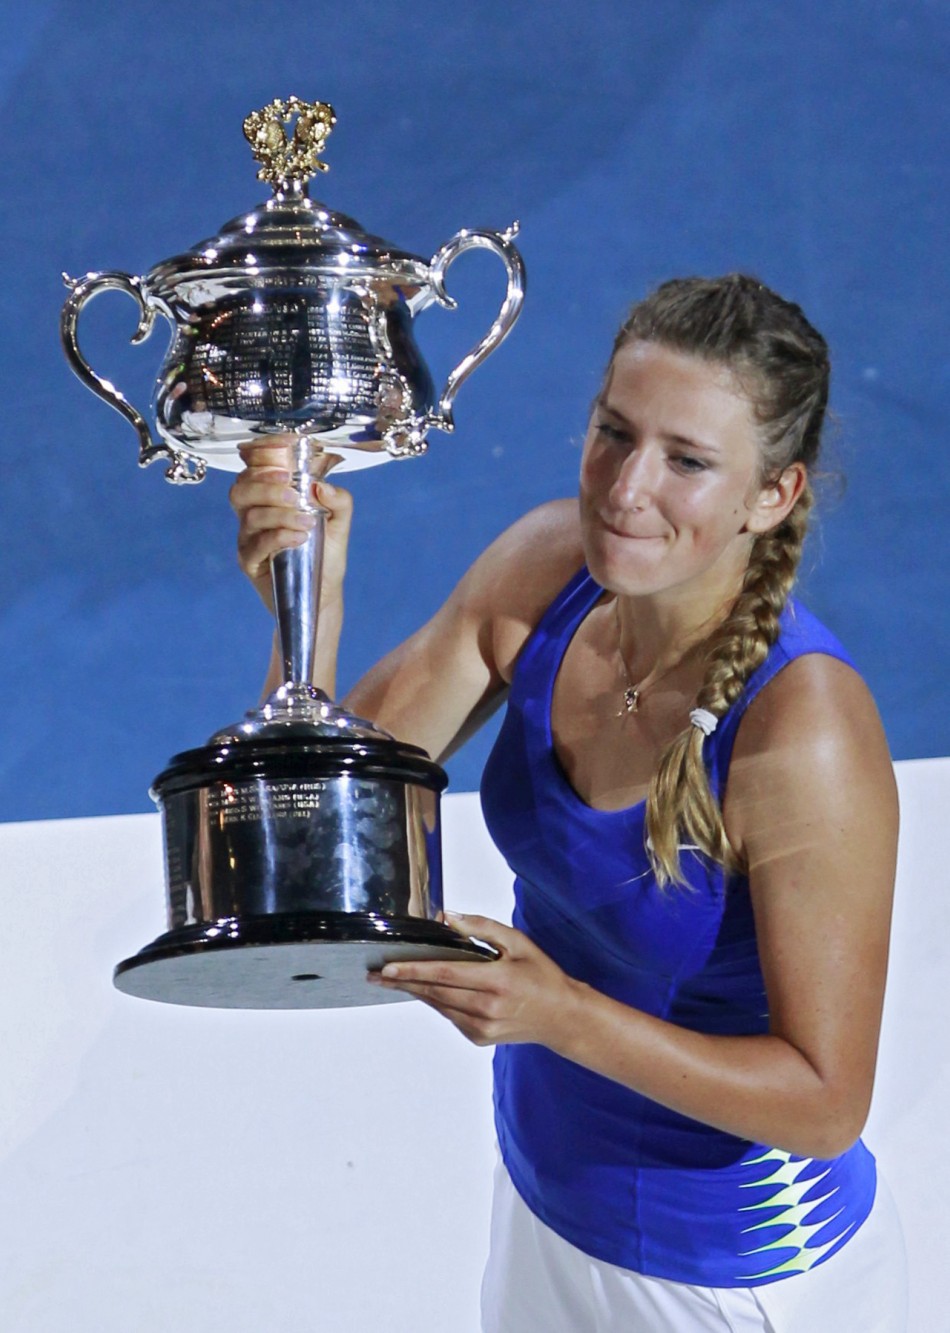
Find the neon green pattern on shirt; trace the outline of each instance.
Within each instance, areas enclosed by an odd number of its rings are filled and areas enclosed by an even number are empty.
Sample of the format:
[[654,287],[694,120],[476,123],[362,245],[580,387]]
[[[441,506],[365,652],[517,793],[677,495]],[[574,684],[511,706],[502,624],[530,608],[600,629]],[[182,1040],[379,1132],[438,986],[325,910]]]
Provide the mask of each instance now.
[[[830,1240],[820,1245],[806,1248],[809,1240],[817,1233],[828,1227],[841,1212],[824,1217],[819,1222],[808,1223],[804,1220],[822,1203],[836,1193],[836,1188],[803,1204],[803,1196],[813,1191],[830,1173],[830,1169],[802,1180],[798,1178],[813,1165],[812,1159],[793,1158],[791,1154],[777,1149],[770,1149],[758,1157],[752,1159],[744,1165],[768,1164],[769,1171],[758,1180],[744,1184],[740,1188],[757,1188],[773,1183],[777,1189],[769,1199],[741,1208],[742,1213],[768,1209],[769,1219],[754,1223],[741,1232],[754,1240],[753,1233],[760,1229],[786,1225],[793,1228],[780,1239],[742,1252],[743,1257],[762,1255],[761,1263],[767,1265],[770,1251],[798,1250],[796,1255],[772,1267],[765,1266],[743,1275],[742,1280],[752,1280],[809,1270],[853,1228],[853,1222],[849,1222]],[[783,1211],[773,1216],[776,1207]]]

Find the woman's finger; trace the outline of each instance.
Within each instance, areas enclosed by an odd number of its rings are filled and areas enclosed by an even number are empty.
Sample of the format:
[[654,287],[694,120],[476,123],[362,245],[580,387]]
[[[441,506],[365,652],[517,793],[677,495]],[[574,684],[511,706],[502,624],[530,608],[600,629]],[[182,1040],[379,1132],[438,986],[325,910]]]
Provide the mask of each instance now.
[[287,470],[291,470],[292,460],[291,450],[297,437],[292,434],[270,436],[264,441],[250,441],[239,446],[239,452],[247,467],[253,469],[273,466]]
[[313,483],[313,498],[328,510],[334,520],[349,520],[352,515],[353,505],[353,500],[350,492],[340,488],[325,480]]
[[480,992],[492,990],[496,980],[491,974],[492,963],[477,961],[466,962],[420,961],[407,961],[386,964],[377,975],[386,983],[397,983],[401,986],[411,984],[436,986],[459,991]]
[[402,981],[395,984],[370,973],[371,982],[382,989],[395,990],[422,1001],[454,1021],[462,1017],[470,1022],[487,1023],[496,1021],[499,1017],[497,998],[490,993],[463,989],[432,983]]
[[281,551],[299,546],[308,540],[309,532],[285,528],[271,529],[239,542],[238,553],[240,567],[248,577],[255,581],[269,574],[270,561]]
[[280,529],[297,530],[305,532],[312,531],[316,524],[316,517],[306,511],[282,506],[255,505],[243,512],[242,519],[242,526],[239,542],[246,537],[252,538],[259,534]]
[[456,913],[445,911],[443,915],[443,922],[467,938],[474,937],[490,944],[504,954],[518,955],[529,942],[523,933],[494,919],[482,916]]
[[487,1017],[491,1002],[490,993],[463,987],[457,987],[446,984],[419,980],[400,979],[396,980],[380,977],[372,983],[378,985],[383,989],[398,990],[421,998],[425,998],[443,1006],[449,1006],[474,1016]]
[[424,997],[418,997],[422,1003],[452,1023],[459,1032],[471,1042],[479,1047],[495,1044],[499,1036],[498,1030],[491,1019],[477,1018],[466,1012]]
[[292,505],[298,503],[298,495],[290,484],[289,474],[278,469],[263,469],[259,471],[246,470],[238,475],[230,489],[229,496],[232,506],[240,512],[256,504]]

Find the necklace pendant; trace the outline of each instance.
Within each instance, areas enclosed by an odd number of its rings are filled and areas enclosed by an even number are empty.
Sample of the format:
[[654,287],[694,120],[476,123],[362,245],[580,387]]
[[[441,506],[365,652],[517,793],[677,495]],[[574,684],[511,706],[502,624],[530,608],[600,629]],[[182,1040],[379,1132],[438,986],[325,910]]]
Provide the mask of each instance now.
[[[624,713],[637,713],[639,705],[639,697],[640,693],[638,689],[629,685],[624,691],[623,699],[624,709]],[[618,714],[618,716],[622,716],[623,714]]]

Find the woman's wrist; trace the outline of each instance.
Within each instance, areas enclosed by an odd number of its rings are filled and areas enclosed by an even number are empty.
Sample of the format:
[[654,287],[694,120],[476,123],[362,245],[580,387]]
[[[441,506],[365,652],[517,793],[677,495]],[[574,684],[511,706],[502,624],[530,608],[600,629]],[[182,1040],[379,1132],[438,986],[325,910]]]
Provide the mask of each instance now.
[[343,621],[343,599],[341,594],[325,604],[321,601],[318,618],[314,660],[313,683],[317,688],[322,688],[331,698],[335,695],[337,659],[339,644]]
[[596,1001],[596,993],[592,987],[563,973],[564,983],[559,990],[549,1022],[545,1025],[548,1031],[539,1038],[540,1043],[565,1058],[581,1064],[585,1029],[590,1020],[592,1006]]

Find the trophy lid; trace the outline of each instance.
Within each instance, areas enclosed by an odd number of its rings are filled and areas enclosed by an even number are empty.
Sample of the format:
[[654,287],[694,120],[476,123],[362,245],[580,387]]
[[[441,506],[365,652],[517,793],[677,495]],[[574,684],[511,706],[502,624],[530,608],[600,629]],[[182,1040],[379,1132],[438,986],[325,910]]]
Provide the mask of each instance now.
[[[274,196],[249,212],[228,221],[217,234],[198,243],[190,250],[157,264],[146,277],[147,284],[160,294],[184,276],[194,277],[212,270],[238,270],[255,273],[291,268],[345,276],[385,277],[420,287],[429,283],[429,261],[364,230],[354,219],[331,210],[307,195],[308,182],[317,170],[328,170],[318,156],[337,116],[326,103],[305,103],[293,97],[277,101],[245,118],[244,131],[261,166],[257,176],[273,185]],[[296,116],[296,124],[291,136],[284,129]]]

